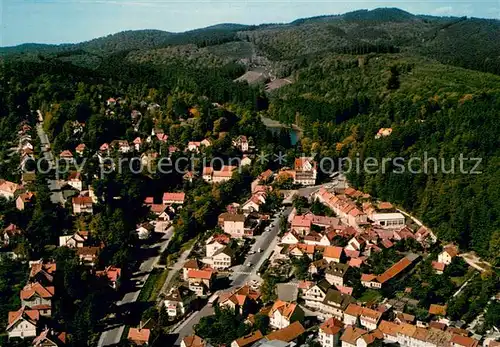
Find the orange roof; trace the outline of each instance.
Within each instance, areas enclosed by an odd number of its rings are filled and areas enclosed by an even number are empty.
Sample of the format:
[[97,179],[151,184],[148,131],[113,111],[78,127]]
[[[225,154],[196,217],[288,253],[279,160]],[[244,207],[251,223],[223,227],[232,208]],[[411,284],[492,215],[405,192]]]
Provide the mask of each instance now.
[[65,158],[71,158],[73,157],[72,153],[68,150],[65,150],[60,153],[60,157]]
[[203,171],[203,175],[212,175],[214,171],[212,167],[204,167]]
[[356,341],[363,335],[367,333],[367,331],[363,329],[357,328],[350,325],[345,329],[345,330],[340,339],[345,342],[354,345],[356,345]]
[[196,269],[196,270],[200,269],[198,261],[195,259],[190,259],[185,263],[183,267],[187,269]]
[[163,195],[163,201],[169,201],[184,202],[185,198],[185,193],[183,192],[177,192],[171,193],[165,192]]
[[130,328],[129,331],[128,336],[128,340],[132,341],[139,344],[144,344],[149,342],[150,334],[150,329]]
[[1,179],[0,180],[0,191],[3,191],[12,193],[12,194],[17,190],[23,187],[19,185],[19,184]]
[[263,338],[263,336],[259,329],[256,332],[246,335],[240,338],[235,340],[235,344],[236,343],[238,347],[242,347],[251,346],[254,342],[258,341]]
[[279,311],[284,318],[288,320],[291,318],[297,307],[296,303],[287,302],[285,301],[278,300],[276,301],[275,301],[269,313],[269,316],[272,317],[274,313],[274,312]]
[[451,339],[450,342],[457,344],[461,346],[468,347],[474,347],[478,346],[479,342],[476,340],[472,338],[465,336],[460,335],[458,334],[454,334]]
[[382,210],[387,209],[392,209],[393,207],[393,205],[389,202],[380,202],[377,207]]
[[432,266],[435,270],[440,271],[444,271],[446,264],[438,262],[439,261],[432,261]]
[[183,339],[184,345],[187,347],[205,347],[206,345],[205,341],[203,339],[196,335],[191,335],[193,336],[188,336]]
[[54,274],[57,268],[56,263],[44,263],[46,264],[38,263],[32,263],[31,266],[30,274],[30,278],[36,276],[39,272],[43,271],[50,275]]
[[458,250],[456,246],[448,246],[444,248],[444,252],[448,253],[451,256],[449,257],[454,257],[458,255]]
[[297,321],[284,328],[267,335],[266,338],[271,341],[272,340],[277,340],[286,342],[290,342],[294,340],[305,332],[304,328],[300,322]]
[[377,276],[373,274],[363,274],[365,273],[361,274],[361,281],[364,281],[369,282],[376,278]]
[[344,313],[353,316],[360,316],[364,308],[355,304],[352,303],[348,305],[349,306],[345,309]]
[[199,279],[204,279],[208,280],[212,278],[213,274],[213,271],[211,270],[194,270],[192,269],[188,271],[188,278]]
[[72,200],[73,205],[92,205],[93,203],[92,197],[86,196],[76,196],[78,197],[73,197]]
[[448,306],[444,305],[431,304],[429,309],[429,313],[435,315],[442,315],[442,316],[446,315],[446,311],[447,307]]
[[305,227],[310,228],[312,223],[310,219],[305,216],[295,216],[292,221],[292,227]]
[[331,317],[322,324],[320,326],[320,330],[325,333],[327,334],[334,335],[338,334],[343,327],[344,325],[343,323],[335,318]]
[[323,257],[329,258],[340,259],[342,255],[343,251],[343,249],[342,247],[334,246],[326,246],[325,249],[323,253]]
[[403,271],[409,266],[413,263],[412,262],[408,257],[404,257],[399,261],[388,269],[382,274],[378,276],[377,277],[377,281],[380,283],[384,283],[396,276]]
[[20,296],[21,300],[26,300],[31,298],[36,294],[40,297],[49,299],[53,297],[54,293],[54,288],[53,286],[47,287],[42,286],[40,283],[36,282],[35,283],[31,283],[26,285],[20,292]]
[[40,319],[40,315],[39,311],[35,310],[32,310],[25,306],[23,306],[17,311],[12,311],[8,313],[8,324],[9,324],[6,330],[8,330],[19,320],[23,318],[29,321],[34,324]]
[[399,326],[399,333],[406,336],[412,336],[415,334],[416,330],[416,326],[410,324],[404,323]]
[[269,179],[272,176],[273,172],[273,171],[269,169],[261,173],[258,177],[259,180],[265,181]]
[[80,144],[74,149],[78,152],[84,151],[86,147],[86,145],[82,143]]
[[399,325],[389,321],[383,320],[382,320],[379,325],[378,328],[381,332],[387,335],[393,336],[397,336],[397,334],[399,330]]
[[120,278],[121,274],[121,268],[119,268],[112,266],[108,266],[105,270],[101,271],[97,271],[96,274],[98,277],[101,276],[106,276],[110,282],[115,282]]

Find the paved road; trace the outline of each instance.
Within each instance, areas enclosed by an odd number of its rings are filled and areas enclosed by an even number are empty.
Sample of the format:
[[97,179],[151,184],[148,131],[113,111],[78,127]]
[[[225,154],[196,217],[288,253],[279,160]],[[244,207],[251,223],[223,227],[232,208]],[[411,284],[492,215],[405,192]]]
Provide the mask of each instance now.
[[[46,147],[50,148],[50,142],[48,137],[43,128],[43,117],[40,110],[36,110],[40,121],[36,125],[37,132],[40,142],[41,151],[46,162],[53,168],[55,167],[55,162],[54,157],[50,149],[48,151]],[[51,192],[51,202],[55,204],[64,204],[65,202],[62,192],[60,190],[60,183],[56,180],[48,179],[47,181],[48,187]],[[57,179],[57,172],[56,177]]]
[[[142,284],[136,287],[134,291],[126,293],[121,300],[117,302],[117,306],[129,304],[136,302],[139,296],[142,286],[147,280],[151,271],[158,262],[162,253],[167,247],[173,234],[174,227],[170,227],[157,243],[148,248],[159,248],[158,255],[145,259],[141,264],[138,271],[132,275],[132,280],[137,281],[141,281]],[[119,343],[123,334],[125,326],[121,325],[119,326],[110,328],[102,333],[97,346],[107,346],[117,344]]]
[[[284,215],[286,220],[292,209],[291,207],[287,207],[282,214],[273,218],[272,222],[273,226],[270,231],[264,231],[262,235],[256,237],[256,241],[251,249],[257,253],[248,255],[243,265],[240,265],[233,268],[232,284],[231,289],[237,288],[247,283],[252,280],[260,281],[261,279],[257,273],[265,260],[269,258],[278,242],[278,235],[280,228],[281,216]],[[179,334],[175,344],[178,346],[183,338],[192,334],[194,326],[199,323],[200,319],[213,314],[213,308],[207,305],[202,309],[194,313],[182,324],[175,329],[172,333]],[[246,266],[249,261],[252,265],[250,267]],[[257,250],[261,248],[262,252],[258,253]]]

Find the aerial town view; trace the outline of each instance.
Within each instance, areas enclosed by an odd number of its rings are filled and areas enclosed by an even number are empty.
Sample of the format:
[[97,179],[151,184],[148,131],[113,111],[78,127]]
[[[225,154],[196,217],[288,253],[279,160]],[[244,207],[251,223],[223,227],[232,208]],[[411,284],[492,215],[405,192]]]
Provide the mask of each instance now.
[[498,0],[405,2],[401,1],[317,2],[205,1],[137,0],[83,1],[3,0],[1,7],[0,67],[0,347],[131,346],[242,347],[500,347],[500,4]]

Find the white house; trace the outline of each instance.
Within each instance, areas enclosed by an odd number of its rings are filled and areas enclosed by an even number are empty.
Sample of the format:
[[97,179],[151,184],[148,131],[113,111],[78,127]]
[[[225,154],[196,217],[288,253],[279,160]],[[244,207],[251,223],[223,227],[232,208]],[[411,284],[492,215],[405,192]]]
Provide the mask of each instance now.
[[320,304],[325,298],[329,288],[332,286],[324,278],[317,283],[305,291],[303,296],[302,296],[305,301],[305,305],[314,308],[319,308]]
[[304,312],[297,303],[292,303],[279,300],[276,300],[273,305],[269,312],[270,322],[270,326],[277,329],[282,329],[288,326],[292,323],[296,321],[302,321],[304,318]]
[[445,247],[444,247],[443,251],[438,255],[438,262],[447,265],[451,264],[453,258],[457,256],[458,254],[458,250],[456,246],[450,245]]
[[23,306],[19,311],[9,312],[8,317],[8,325],[6,329],[9,339],[12,338],[17,337],[22,339],[27,338],[32,338],[37,336],[37,327],[40,316],[39,311],[30,309]]
[[168,316],[174,318],[182,316],[186,314],[189,307],[189,304],[193,296],[189,289],[182,286],[176,288],[172,288],[166,296],[164,300],[164,304],[168,314]]
[[336,347],[339,345],[340,333],[344,323],[332,317],[319,326],[318,339],[322,347]]
[[154,230],[154,226],[148,223],[144,223],[140,225],[136,228],[136,231],[139,239],[141,240],[145,240],[149,238]]

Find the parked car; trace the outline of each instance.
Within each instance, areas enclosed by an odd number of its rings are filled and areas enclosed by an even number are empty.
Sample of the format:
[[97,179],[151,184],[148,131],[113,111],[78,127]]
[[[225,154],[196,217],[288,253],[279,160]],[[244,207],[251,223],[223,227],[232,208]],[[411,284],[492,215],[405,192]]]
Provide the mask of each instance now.
[[257,252],[260,253],[262,252],[262,249],[260,248],[258,248]]

